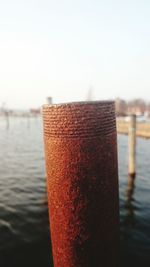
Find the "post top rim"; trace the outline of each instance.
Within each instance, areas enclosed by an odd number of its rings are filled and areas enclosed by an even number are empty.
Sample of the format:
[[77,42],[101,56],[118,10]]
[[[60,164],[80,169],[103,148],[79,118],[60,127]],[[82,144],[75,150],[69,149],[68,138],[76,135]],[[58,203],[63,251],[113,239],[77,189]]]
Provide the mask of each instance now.
[[64,102],[60,103],[48,104],[44,104],[43,103],[42,108],[49,108],[54,107],[52,108],[57,107],[55,108],[59,107],[63,107],[76,106],[85,106],[89,105],[93,104],[91,105],[104,104],[104,105],[107,104],[105,105],[109,104],[113,104],[116,102],[113,100],[97,100],[93,101],[80,101]]

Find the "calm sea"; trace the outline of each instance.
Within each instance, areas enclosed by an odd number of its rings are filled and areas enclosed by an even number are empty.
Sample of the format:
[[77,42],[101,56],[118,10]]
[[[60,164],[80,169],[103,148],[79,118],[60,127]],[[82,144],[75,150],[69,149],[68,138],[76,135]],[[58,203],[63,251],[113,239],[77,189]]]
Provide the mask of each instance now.
[[[0,267],[53,267],[49,233],[47,203],[47,199],[45,181],[45,172],[43,147],[42,126],[41,120],[38,116],[37,118],[10,118],[10,124],[8,129],[5,119],[0,117]],[[118,140],[119,174],[120,192],[120,215],[121,265],[122,267],[129,266],[145,267],[150,266],[150,140],[145,140],[137,137],[137,175],[134,184],[128,183],[127,168],[127,153],[128,137],[119,135]]]

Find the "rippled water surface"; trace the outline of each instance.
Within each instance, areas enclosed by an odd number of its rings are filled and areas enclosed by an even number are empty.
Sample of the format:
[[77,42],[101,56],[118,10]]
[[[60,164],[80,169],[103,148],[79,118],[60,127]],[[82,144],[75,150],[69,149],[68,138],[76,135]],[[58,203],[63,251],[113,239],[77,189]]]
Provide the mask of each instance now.
[[[52,267],[51,247],[49,236],[46,188],[45,183],[45,176],[42,129],[41,118],[10,118],[10,124],[8,128],[4,119],[0,117],[0,267],[35,267]],[[127,172],[127,136],[118,136],[119,173],[120,191],[120,223],[121,255],[121,266],[150,266],[150,140],[145,140],[137,137],[137,175],[134,182],[128,179]]]

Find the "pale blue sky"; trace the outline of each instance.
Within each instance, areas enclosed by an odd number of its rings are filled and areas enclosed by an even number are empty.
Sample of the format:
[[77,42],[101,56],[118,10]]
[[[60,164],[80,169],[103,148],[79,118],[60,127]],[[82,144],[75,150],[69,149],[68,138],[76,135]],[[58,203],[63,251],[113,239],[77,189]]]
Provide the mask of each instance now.
[[86,99],[89,88],[93,87],[93,100],[120,97],[128,99],[135,97],[142,97],[150,101],[150,0],[128,0],[124,1],[116,0],[78,0],[74,1],[68,0],[6,0],[0,2],[0,104],[5,101],[9,107],[27,108],[32,106],[36,107],[42,105],[45,101],[45,97],[49,95],[53,97],[54,102],[76,101]]

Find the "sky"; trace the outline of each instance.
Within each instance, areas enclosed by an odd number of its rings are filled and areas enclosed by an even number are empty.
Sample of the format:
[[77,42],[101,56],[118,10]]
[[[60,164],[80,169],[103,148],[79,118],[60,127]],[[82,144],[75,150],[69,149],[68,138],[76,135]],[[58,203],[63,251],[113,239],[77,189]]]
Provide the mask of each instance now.
[[107,99],[113,99],[117,97],[128,99],[140,97],[150,101],[150,0],[128,0],[124,1],[116,0],[28,0],[6,0],[0,2],[0,106],[4,103],[9,108],[22,108],[39,107],[46,102],[46,96],[52,96],[54,103],[73,101],[82,101],[87,99],[89,90],[92,90],[92,100]]

